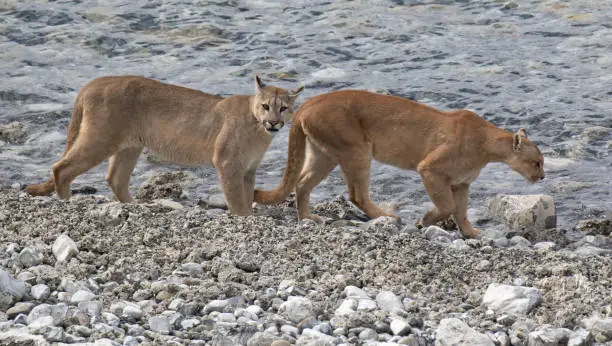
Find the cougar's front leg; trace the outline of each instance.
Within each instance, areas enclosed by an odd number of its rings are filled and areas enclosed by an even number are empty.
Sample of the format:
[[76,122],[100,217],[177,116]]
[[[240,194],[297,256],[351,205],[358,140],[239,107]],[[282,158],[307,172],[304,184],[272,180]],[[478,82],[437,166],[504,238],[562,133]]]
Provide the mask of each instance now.
[[247,205],[251,206],[254,200],[255,181],[256,171],[257,170],[250,170],[245,173],[243,180],[244,182],[244,188],[246,201],[245,202]]
[[219,173],[220,181],[228,206],[230,213],[241,216],[247,216],[252,214],[252,210],[251,203],[247,202],[248,198],[245,192],[245,175],[244,170],[236,160],[235,156],[230,158],[218,160],[212,160]]

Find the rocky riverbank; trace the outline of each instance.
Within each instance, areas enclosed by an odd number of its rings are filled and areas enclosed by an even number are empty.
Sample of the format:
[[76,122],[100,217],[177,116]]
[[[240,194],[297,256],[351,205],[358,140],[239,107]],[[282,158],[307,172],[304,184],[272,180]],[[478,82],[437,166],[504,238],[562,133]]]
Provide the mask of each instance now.
[[[541,239],[506,235],[506,242],[496,239],[461,240],[455,232],[447,232],[434,226],[421,230],[383,218],[365,222],[359,220],[360,213],[341,197],[314,206],[317,212],[336,220],[325,226],[295,221],[295,210],[288,201],[284,206],[256,207],[256,216],[244,218],[230,216],[210,203],[190,204],[183,199],[155,199],[137,204],[119,204],[101,196],[77,195],[67,203],[52,197],[31,197],[15,189],[5,188],[0,191],[0,323],[0,343],[16,345],[45,345],[49,343],[93,343],[101,345],[171,344],[176,345],[407,345],[570,345],[611,344],[612,338],[612,245],[610,220],[590,220],[580,224],[581,239],[564,239],[561,229],[538,233]],[[142,186],[140,196],[165,197],[149,183]],[[159,186],[169,194],[177,194],[162,178]]]

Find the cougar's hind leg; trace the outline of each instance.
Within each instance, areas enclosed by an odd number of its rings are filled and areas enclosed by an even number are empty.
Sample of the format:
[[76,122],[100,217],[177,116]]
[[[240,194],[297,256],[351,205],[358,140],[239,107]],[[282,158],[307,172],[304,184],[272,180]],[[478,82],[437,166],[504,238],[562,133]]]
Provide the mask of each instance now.
[[311,213],[309,203],[309,198],[312,191],[321,181],[327,177],[338,163],[325,154],[314,145],[310,141],[307,145],[306,160],[299,177],[296,188],[296,200],[298,211],[298,216],[300,220],[305,219],[310,219],[319,222],[323,221],[320,217]]
[[129,192],[129,183],[131,174],[137,162],[137,160],[143,148],[136,147],[134,148],[126,148],[119,151],[109,158],[108,174],[106,179],[113,192],[119,201],[123,203],[134,202]]

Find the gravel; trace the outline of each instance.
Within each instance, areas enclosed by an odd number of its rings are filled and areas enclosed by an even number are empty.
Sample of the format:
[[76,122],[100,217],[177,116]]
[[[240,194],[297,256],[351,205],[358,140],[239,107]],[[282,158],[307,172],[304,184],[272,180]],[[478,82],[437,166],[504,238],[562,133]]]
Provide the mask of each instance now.
[[[0,311],[0,340],[31,340],[37,344],[83,342],[110,345],[164,344],[223,345],[373,345],[492,344],[501,345],[556,342],[577,345],[612,342],[612,260],[609,235],[603,235],[601,222],[581,223],[581,238],[533,243],[525,237],[461,240],[456,230],[431,228],[419,231],[391,220],[360,221],[347,201],[339,197],[313,206],[331,219],[329,226],[296,222],[292,202],[270,207],[256,206],[256,216],[237,217],[196,206],[172,207],[152,201],[139,204],[118,204],[98,195],[76,196],[68,202],[51,197],[30,197],[13,188],[0,189],[0,212],[7,217],[0,222]],[[70,249],[71,256],[58,255],[58,238]]]

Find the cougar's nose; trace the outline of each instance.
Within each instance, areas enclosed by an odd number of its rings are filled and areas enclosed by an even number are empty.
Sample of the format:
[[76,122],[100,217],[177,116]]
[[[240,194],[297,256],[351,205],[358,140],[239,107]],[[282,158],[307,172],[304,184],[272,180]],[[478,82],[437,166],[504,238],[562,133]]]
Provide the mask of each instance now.
[[540,180],[542,180],[546,177],[545,176],[543,173],[540,177]]
[[265,128],[269,131],[277,131],[281,129],[284,125],[284,121],[278,120],[268,120],[264,122],[264,124]]

